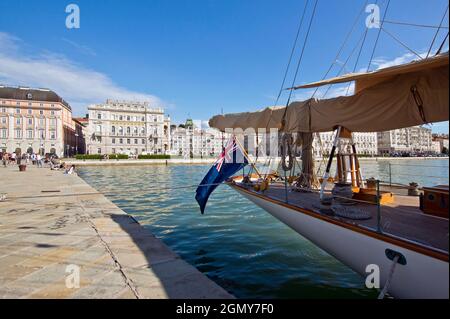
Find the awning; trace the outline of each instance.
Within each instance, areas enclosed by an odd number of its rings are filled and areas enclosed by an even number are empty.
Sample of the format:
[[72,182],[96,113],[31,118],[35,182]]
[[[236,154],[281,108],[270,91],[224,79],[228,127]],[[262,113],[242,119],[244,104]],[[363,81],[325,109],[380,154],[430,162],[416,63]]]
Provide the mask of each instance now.
[[300,89],[313,88],[333,84],[348,83],[346,82],[356,81],[355,92],[357,92],[372,85],[385,81],[394,76],[402,74],[417,72],[424,70],[441,67],[442,66],[448,66],[449,62],[449,53],[447,53],[421,60],[411,62],[406,64],[398,65],[366,73],[352,73],[320,81],[297,86],[293,88],[295,90]]
[[[281,129],[283,116],[286,111],[284,132],[320,132],[331,131],[338,126],[342,126],[354,132],[378,132],[435,122],[448,121],[449,117],[449,85],[448,54],[403,66],[393,67],[386,71],[378,71],[363,75],[358,75],[359,80],[375,83],[367,86],[352,96],[343,97],[321,100],[313,99],[305,101],[292,103],[286,108],[269,108],[256,112],[239,113],[215,116],[209,122],[210,126],[223,131],[227,128],[244,130],[248,129],[275,128]],[[347,79],[355,79],[356,75]]]

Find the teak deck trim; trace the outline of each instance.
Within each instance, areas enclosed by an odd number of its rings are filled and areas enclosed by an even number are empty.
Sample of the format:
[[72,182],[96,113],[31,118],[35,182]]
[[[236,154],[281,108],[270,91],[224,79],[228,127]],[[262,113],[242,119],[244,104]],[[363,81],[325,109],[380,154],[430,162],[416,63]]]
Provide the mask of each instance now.
[[361,227],[337,220],[324,215],[319,214],[313,211],[305,209],[271,198],[249,190],[233,181],[234,182],[228,183],[231,187],[235,187],[244,192],[273,203],[299,212],[324,221],[329,222],[335,225],[349,229],[376,239],[381,240],[424,255],[447,262],[449,262],[449,255],[438,251],[431,247],[427,247],[408,241],[391,236],[387,234],[382,234],[362,228]]

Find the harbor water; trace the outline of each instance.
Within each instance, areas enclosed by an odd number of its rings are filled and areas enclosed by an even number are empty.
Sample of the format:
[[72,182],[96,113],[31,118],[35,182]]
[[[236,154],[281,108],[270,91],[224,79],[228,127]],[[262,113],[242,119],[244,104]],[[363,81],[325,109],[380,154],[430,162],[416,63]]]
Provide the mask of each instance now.
[[[247,200],[225,185],[220,186],[210,198],[205,215],[201,215],[195,199],[195,188],[209,169],[209,165],[157,165],[153,166],[115,167],[81,167],[78,174],[92,186],[104,194],[120,208],[134,217],[184,259],[238,298],[375,298],[378,292],[364,288],[364,279],[347,267]],[[430,186],[438,184],[448,184],[449,166],[448,159],[424,160],[403,159],[390,161],[361,161],[364,176],[397,183],[417,182],[421,186]]]

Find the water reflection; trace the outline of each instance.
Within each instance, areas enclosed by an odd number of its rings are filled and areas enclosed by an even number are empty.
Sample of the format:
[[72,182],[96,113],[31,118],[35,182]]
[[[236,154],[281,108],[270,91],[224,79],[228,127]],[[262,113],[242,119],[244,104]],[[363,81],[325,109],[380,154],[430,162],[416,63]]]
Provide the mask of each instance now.
[[[364,288],[364,281],[361,277],[329,255],[316,247],[283,224],[239,195],[227,186],[219,186],[209,201],[205,215],[201,215],[194,198],[195,188],[178,188],[185,185],[197,185],[210,166],[187,166],[104,167],[88,167],[80,169],[80,176],[99,191],[106,193],[108,198],[136,219],[186,260],[230,292],[241,298],[372,298],[377,294]],[[388,163],[383,161],[377,162],[362,162],[363,171],[366,177],[384,178]],[[424,168],[414,167],[403,168],[403,173],[413,175],[415,181],[425,185],[434,184],[433,180],[419,175],[423,175]],[[444,174],[448,179],[448,160],[426,161],[426,164],[438,166],[433,175]],[[406,161],[411,164],[420,165],[417,161]]]

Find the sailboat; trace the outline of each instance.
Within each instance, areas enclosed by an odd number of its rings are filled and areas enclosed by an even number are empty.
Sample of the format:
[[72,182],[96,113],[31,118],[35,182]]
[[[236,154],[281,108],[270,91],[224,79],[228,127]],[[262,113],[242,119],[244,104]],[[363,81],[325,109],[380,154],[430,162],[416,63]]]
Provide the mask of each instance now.
[[[354,132],[379,132],[449,120],[449,52],[370,72],[348,74],[298,86],[290,89],[317,88],[332,84],[355,82],[355,91],[354,95],[325,99],[309,99],[305,101],[289,103],[286,107],[270,107],[254,112],[217,115],[209,120],[210,126],[222,131],[237,130],[277,129],[282,133],[281,144],[281,162],[285,177],[275,173],[259,173],[254,163],[248,175],[242,174],[233,177],[227,182],[234,190],[290,227],[302,236],[333,256],[364,277],[368,276],[372,265],[379,269],[381,298],[387,293],[396,298],[449,298],[448,184],[426,189],[420,196],[411,196],[409,189],[375,180],[367,180],[363,178],[353,137]],[[323,176],[316,176],[312,147],[313,138],[316,133],[334,131],[334,141]],[[296,146],[301,148],[301,173],[293,174],[292,163],[296,160],[292,150]],[[336,175],[331,174],[334,161],[336,161]]]

